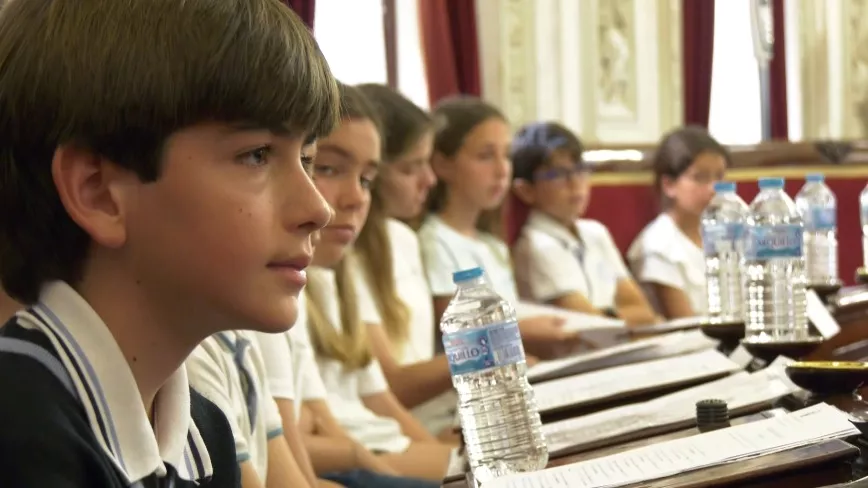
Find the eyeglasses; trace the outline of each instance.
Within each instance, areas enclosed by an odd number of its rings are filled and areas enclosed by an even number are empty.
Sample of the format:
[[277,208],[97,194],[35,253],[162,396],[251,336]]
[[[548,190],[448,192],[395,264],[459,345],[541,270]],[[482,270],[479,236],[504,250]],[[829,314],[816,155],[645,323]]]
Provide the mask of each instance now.
[[571,177],[578,179],[584,178],[590,173],[590,169],[583,163],[577,163],[572,167],[556,167],[543,170],[534,175],[534,180],[537,181],[564,182],[568,181]]

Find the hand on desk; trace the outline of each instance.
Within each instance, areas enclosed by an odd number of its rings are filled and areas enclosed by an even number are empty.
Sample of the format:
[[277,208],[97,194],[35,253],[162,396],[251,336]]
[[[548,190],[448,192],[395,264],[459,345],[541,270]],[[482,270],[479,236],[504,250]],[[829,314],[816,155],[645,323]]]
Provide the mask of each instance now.
[[520,320],[519,325],[526,352],[541,359],[551,359],[568,355],[583,348],[587,348],[588,344],[581,339],[577,331],[568,331],[563,328],[564,318],[553,316],[536,316]]

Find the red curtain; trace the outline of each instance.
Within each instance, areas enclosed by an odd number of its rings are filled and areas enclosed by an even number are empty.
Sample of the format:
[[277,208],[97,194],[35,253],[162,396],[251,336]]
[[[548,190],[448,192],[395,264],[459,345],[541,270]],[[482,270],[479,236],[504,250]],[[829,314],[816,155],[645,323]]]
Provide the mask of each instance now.
[[684,124],[693,124],[707,127],[709,120],[712,72],[712,64],[714,49],[714,20],[715,0],[682,0],[683,49]]
[[312,32],[314,27],[315,11],[315,6],[316,0],[282,0],[284,4],[290,7],[303,21],[310,29]]
[[786,70],[785,27],[784,17],[785,0],[773,0],[773,34],[774,38],[773,57],[769,67],[770,81],[771,131],[772,139],[788,139],[787,79]]
[[419,16],[429,93],[429,98],[432,106],[445,97],[458,94],[480,96],[481,90],[475,4],[473,0],[421,0],[419,4]]

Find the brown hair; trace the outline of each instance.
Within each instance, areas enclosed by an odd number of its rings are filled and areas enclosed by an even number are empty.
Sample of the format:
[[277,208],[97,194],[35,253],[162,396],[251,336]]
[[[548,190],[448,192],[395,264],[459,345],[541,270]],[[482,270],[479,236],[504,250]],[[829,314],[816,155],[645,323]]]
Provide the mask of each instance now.
[[[372,201],[370,213],[354,247],[367,281],[372,288],[374,298],[382,319],[382,324],[393,348],[397,349],[409,339],[410,311],[406,303],[401,300],[396,289],[392,257],[392,245],[388,233],[386,216],[383,209],[383,198],[375,184],[372,193]],[[384,85],[366,84],[358,87],[371,101],[383,121],[384,161],[388,164],[398,159],[414,146],[432,127],[432,121],[428,114],[396,91]]]
[[60,200],[51,172],[53,156],[59,145],[76,144],[136,174],[144,182],[158,180],[165,140],[177,131],[204,121],[249,122],[266,127],[320,136],[329,132],[339,118],[337,85],[322,54],[301,19],[277,0],[176,0],[121,2],[114,0],[12,0],[0,10],[0,272],[3,288],[13,297],[28,304],[36,301],[41,285],[50,280],[79,281],[85,265],[91,237],[70,218]]
[[[724,156],[727,166],[731,166],[731,157],[729,151],[711,136],[704,128],[697,126],[686,126],[674,130],[664,135],[659,144],[653,160],[654,184],[656,191],[662,195],[662,182],[664,177],[676,179],[686,172],[700,154],[708,152]],[[668,206],[668,201],[663,203]]]
[[[348,370],[363,368],[370,363],[373,357],[367,335],[367,330],[361,320],[359,312],[355,284],[356,263],[352,253],[347,253],[334,268],[337,292],[336,299],[340,305],[340,331],[330,323],[324,310],[325,290],[321,289],[317,280],[311,280],[307,287],[308,323],[312,346],[317,354],[340,361]],[[341,95],[341,112],[344,120],[370,120],[380,129],[379,117],[373,105],[357,88],[340,83],[339,87]]]
[[[469,133],[481,124],[493,118],[507,122],[506,117],[498,108],[475,97],[461,96],[444,99],[434,109],[433,114],[435,127],[434,152],[447,158],[454,158],[462,148]],[[427,207],[429,212],[435,213],[441,210],[448,196],[448,187],[439,179],[429,195]],[[500,235],[500,209],[496,209],[482,213],[477,224],[479,229],[496,235]]]

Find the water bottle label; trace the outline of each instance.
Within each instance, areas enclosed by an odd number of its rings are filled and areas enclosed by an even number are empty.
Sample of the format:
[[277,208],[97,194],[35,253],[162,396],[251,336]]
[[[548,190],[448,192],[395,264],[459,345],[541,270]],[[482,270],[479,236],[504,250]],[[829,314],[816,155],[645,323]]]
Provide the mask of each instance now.
[[457,331],[443,336],[444,351],[447,357],[452,376],[479,372],[490,369],[505,366],[523,361],[525,357],[518,325],[516,321],[477,328]]
[[735,222],[736,223],[720,223],[712,225],[707,225],[702,228],[702,239],[704,252],[706,256],[712,256],[720,253],[737,251],[740,247],[741,240],[744,234],[744,224]]
[[807,213],[806,211],[805,220],[805,230],[812,231],[825,231],[834,230],[836,227],[836,209],[832,208],[817,206],[812,206]]
[[796,224],[780,224],[767,226],[747,227],[746,232],[746,241],[745,258],[751,260],[762,260],[776,258],[803,258],[803,228]]

